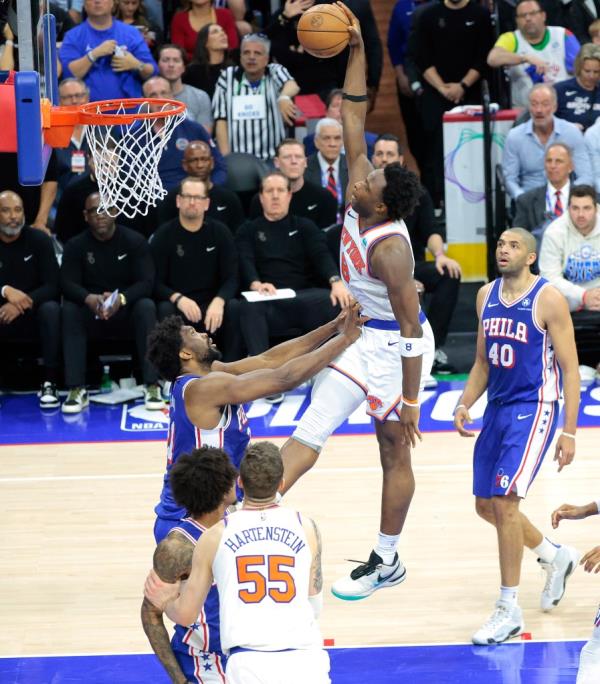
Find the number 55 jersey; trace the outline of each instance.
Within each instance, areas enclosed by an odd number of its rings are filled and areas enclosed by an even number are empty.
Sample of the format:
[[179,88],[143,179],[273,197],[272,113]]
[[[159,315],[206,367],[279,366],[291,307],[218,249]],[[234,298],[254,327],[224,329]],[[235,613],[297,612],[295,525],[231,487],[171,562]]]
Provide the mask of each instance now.
[[226,517],[224,531],[213,562],[213,573],[219,592],[222,649],[226,652],[233,648],[261,651],[277,651],[321,648],[322,640],[308,597],[312,559],[312,552],[303,527],[300,514],[290,509],[275,505],[259,509],[242,509]]

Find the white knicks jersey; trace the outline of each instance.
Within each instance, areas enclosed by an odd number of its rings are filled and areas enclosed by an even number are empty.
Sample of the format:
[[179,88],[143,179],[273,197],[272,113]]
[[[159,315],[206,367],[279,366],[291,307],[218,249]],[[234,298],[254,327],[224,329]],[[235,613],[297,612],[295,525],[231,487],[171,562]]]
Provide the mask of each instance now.
[[220,606],[221,645],[224,652],[236,646],[259,651],[272,651],[321,647],[322,639],[308,598],[312,553],[301,522],[300,513],[275,505],[268,508],[257,510],[243,509],[227,516],[222,537],[213,562],[213,574],[218,587]]
[[[340,239],[340,273],[352,295],[360,303],[362,315],[381,320],[395,320],[386,285],[380,280],[370,273],[369,262],[372,250],[376,244],[387,237],[400,236],[405,239],[409,246],[412,254],[412,248],[408,231],[404,221],[389,221],[369,227],[361,232],[359,228],[358,214],[349,206],[345,213],[343,226]],[[414,271],[414,255],[413,257],[413,273]]]

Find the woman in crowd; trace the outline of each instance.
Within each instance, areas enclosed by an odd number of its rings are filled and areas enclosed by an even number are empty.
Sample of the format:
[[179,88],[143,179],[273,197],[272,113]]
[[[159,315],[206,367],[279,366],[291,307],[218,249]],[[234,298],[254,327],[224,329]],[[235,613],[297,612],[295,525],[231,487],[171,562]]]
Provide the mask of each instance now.
[[575,60],[574,69],[575,77],[554,84],[557,94],[558,103],[556,116],[575,124],[583,131],[593,125],[600,113],[600,46],[590,43],[586,43],[581,48]]
[[142,0],[117,0],[115,4],[115,17],[119,20],[140,30],[148,47],[152,50],[162,41],[162,36],[159,28],[151,23],[148,17]]
[[219,75],[223,69],[235,63],[230,54],[228,36],[219,24],[208,24],[199,31],[195,50],[192,61],[187,68],[182,80],[187,84],[205,91],[212,98]]
[[172,42],[181,46],[186,52],[187,58],[191,60],[194,54],[199,31],[210,24],[217,24],[221,26],[227,35],[229,48],[234,49],[239,47],[239,40],[234,16],[230,10],[225,8],[215,8],[212,0],[183,0],[183,10],[176,13],[173,18],[171,25],[171,36]]

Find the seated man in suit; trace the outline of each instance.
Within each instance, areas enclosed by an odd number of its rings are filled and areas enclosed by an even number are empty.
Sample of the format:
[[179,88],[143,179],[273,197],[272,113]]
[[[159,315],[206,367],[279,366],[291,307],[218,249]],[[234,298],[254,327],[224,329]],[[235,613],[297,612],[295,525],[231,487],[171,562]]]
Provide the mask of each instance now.
[[547,182],[520,195],[516,201],[516,214],[513,222],[515,226],[522,227],[533,233],[539,242],[547,225],[556,218],[562,215],[568,202],[570,187],[570,175],[573,171],[573,162],[570,148],[565,143],[557,142],[547,148],[544,159],[544,168]]
[[320,185],[328,190],[336,199],[340,216],[343,209],[344,195],[348,182],[348,174],[345,155],[341,152],[343,144],[342,125],[333,118],[322,118],[317,124],[315,131],[315,142],[318,152],[308,157],[307,169],[304,175],[305,180]]
[[[277,151],[274,161],[275,167],[283,173],[291,183],[292,198],[290,205],[290,214],[307,218],[314,222],[319,228],[323,229],[335,224],[338,208],[338,200],[318,183],[307,181],[304,176],[307,168],[307,159],[303,144],[294,138],[285,138],[277,147]],[[258,192],[252,199],[249,211],[249,216],[252,220],[263,214]]]

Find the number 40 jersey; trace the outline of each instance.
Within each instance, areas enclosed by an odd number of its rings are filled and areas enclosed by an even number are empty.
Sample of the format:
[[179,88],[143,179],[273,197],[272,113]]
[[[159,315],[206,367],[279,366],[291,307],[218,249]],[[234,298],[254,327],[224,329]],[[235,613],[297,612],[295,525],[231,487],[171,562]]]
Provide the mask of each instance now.
[[222,649],[226,652],[235,647],[259,651],[279,651],[289,649],[310,649],[322,646],[322,639],[308,597],[312,558],[312,552],[305,534],[299,512],[276,505],[267,508],[239,510],[226,518],[224,531],[213,562],[213,573],[219,592]]
[[538,325],[536,318],[536,306],[543,288],[550,285],[544,278],[536,277],[531,286],[518,300],[508,303],[502,297],[503,278],[494,280],[483,303],[481,321],[485,338],[486,354],[489,367],[488,390],[488,400],[503,404],[518,402],[556,402],[561,396],[561,377],[549,332]]

